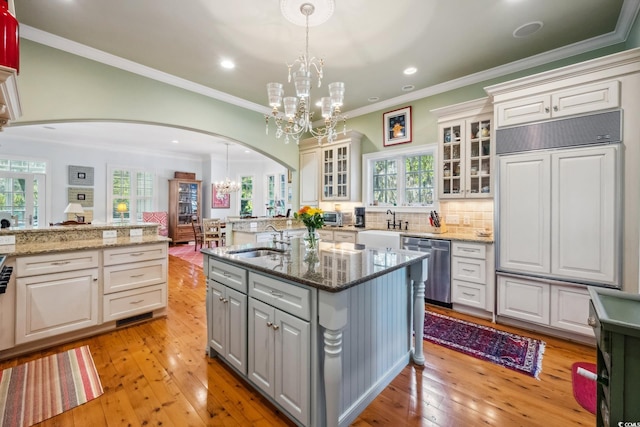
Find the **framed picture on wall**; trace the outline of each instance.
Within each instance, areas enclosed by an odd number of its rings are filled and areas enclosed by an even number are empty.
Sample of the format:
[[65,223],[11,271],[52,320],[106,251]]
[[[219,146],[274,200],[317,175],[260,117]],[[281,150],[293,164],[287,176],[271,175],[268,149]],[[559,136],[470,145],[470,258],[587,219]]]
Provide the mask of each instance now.
[[218,197],[218,194],[214,185],[212,183],[212,208],[230,208],[230,194],[221,195],[221,197]]
[[401,109],[390,111],[383,114],[383,130],[384,134],[383,138],[384,146],[388,146],[412,142],[412,140],[411,106],[408,106]]

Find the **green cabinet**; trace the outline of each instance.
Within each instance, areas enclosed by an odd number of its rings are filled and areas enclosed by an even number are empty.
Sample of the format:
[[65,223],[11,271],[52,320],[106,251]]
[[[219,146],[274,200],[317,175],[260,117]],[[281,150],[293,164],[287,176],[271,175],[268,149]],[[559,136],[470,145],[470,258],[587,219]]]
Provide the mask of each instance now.
[[636,422],[640,420],[640,406],[638,402],[638,385],[640,381],[640,295],[627,293],[609,289],[590,287],[589,291],[591,296],[590,311],[588,322],[594,329],[597,347],[597,372],[598,376],[596,417],[598,426],[617,426],[627,422]]

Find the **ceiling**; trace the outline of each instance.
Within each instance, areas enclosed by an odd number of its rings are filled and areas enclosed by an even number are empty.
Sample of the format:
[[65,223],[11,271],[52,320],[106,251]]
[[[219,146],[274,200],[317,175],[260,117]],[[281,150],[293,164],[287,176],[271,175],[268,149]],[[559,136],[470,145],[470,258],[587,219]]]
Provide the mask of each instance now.
[[[312,89],[312,100],[326,93],[328,82],[345,81],[346,92],[343,110],[352,117],[403,103],[624,41],[640,5],[640,0],[396,0],[392,2],[364,0],[336,0],[333,14],[327,21],[309,29],[309,48],[311,55],[325,58],[323,87]],[[118,66],[125,66],[131,71],[171,83],[257,111],[266,112],[266,83],[276,80],[285,84],[285,94],[292,94],[293,86],[287,83],[287,64],[304,52],[305,28],[289,22],[280,12],[280,0],[250,0],[226,2],[201,0],[179,2],[164,0],[121,0],[99,1],[65,0],[21,0],[15,2],[22,37]],[[189,149],[202,153],[225,149],[219,138],[177,130],[195,141]],[[516,38],[512,34],[516,28],[534,21],[543,22],[542,28],[529,36]],[[130,132],[133,123],[109,131],[110,139],[130,143],[119,131]],[[6,128],[25,137],[34,130],[32,126]],[[219,66],[222,59],[230,59],[237,65],[231,70]],[[305,0],[283,0],[296,10]],[[187,150],[182,143],[167,145],[167,150]],[[410,66],[418,69],[414,75],[404,75],[403,70]],[[74,134],[73,126],[66,124],[66,140]],[[147,131],[158,131],[145,127],[134,134],[137,139]],[[78,127],[79,133],[92,132],[86,123]],[[151,134],[150,143],[157,146],[159,134]],[[168,136],[167,128],[160,128],[163,138]],[[306,0],[317,5],[327,0]],[[115,124],[99,123],[103,127]]]

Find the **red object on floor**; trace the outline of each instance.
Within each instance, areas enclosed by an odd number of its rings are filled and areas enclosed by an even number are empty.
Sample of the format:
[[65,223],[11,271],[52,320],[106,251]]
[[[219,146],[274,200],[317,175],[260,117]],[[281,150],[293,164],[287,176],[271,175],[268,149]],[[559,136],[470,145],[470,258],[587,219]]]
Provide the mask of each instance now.
[[585,362],[577,362],[572,365],[572,377],[573,393],[576,400],[583,408],[594,414],[596,413],[596,399],[597,401],[596,381],[577,374],[577,369],[580,367],[593,373],[597,372],[596,364]]

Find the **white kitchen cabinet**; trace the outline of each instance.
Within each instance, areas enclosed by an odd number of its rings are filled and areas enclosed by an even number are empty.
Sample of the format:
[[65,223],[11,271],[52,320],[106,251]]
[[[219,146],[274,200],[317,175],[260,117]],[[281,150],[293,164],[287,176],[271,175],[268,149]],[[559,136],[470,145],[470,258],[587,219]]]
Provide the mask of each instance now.
[[141,245],[104,249],[103,254],[103,318],[104,322],[112,321],[126,318],[160,309],[166,307],[168,302],[167,289],[168,262],[166,242],[157,244]]
[[310,421],[311,360],[310,315],[310,290],[250,272],[249,278],[248,351],[248,379],[272,398],[303,425],[308,425]]
[[320,150],[316,140],[315,144],[308,148],[300,148],[299,163],[300,171],[299,175],[300,187],[300,206],[318,206],[320,198],[319,195],[320,188],[319,181],[320,159]]
[[615,284],[618,278],[617,260],[620,251],[616,245],[617,219],[615,215],[618,186],[615,169],[619,166],[618,147],[614,145],[603,146],[523,154],[501,157],[500,164],[501,185],[499,234],[501,268],[515,272],[549,274],[559,278],[581,279],[587,282]]
[[439,197],[443,199],[452,198],[485,198],[493,196],[493,159],[495,150],[493,146],[492,111],[491,105],[486,98],[438,109],[432,111],[438,118],[439,163],[437,176],[439,180]]
[[15,344],[22,344],[94,326],[99,323],[99,251],[82,251],[50,255],[20,257],[16,259],[16,325]]
[[562,90],[537,94],[506,102],[497,103],[495,109],[497,120],[497,127],[502,127],[562,117],[620,107],[620,81],[614,80],[587,85],[582,85]]
[[300,205],[318,206],[319,201],[344,201],[361,202],[361,142],[362,134],[350,130],[346,135],[339,134],[337,139],[331,143],[324,143],[319,146],[316,138],[310,138],[300,142]]
[[11,121],[18,119],[22,114],[21,106],[17,86],[17,70],[4,66],[0,66],[0,105],[4,105],[6,107],[0,111],[0,130]]
[[247,274],[245,270],[214,260],[210,259],[208,263],[207,296],[207,313],[209,350],[216,353],[245,376],[247,372]]
[[589,304],[590,298],[586,287],[577,285],[565,285],[552,282],[547,282],[543,279],[537,279],[504,275],[498,275],[498,315],[526,321],[561,330],[586,336],[593,336],[593,329],[586,323],[589,316]]
[[453,241],[452,246],[451,260],[452,276],[452,301],[455,309],[462,311],[460,305],[486,311],[493,312],[493,303],[495,292],[493,248],[492,244]]
[[317,231],[322,241],[333,242],[343,242],[356,243],[357,232],[353,231],[336,230],[332,230],[327,228],[324,228]]

